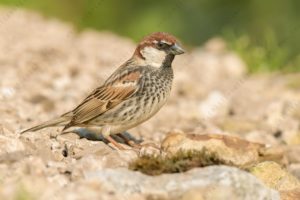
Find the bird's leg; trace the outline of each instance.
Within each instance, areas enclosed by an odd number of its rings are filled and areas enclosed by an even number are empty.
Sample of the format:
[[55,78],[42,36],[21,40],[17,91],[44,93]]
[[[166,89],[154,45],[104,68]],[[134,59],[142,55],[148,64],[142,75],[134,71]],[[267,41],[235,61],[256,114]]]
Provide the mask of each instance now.
[[134,142],[135,141],[128,138],[121,133],[117,133],[119,134],[115,134],[122,138],[125,142],[125,143],[134,148],[140,149],[142,146],[141,145]]
[[102,134],[105,139],[106,139],[116,147],[120,150],[126,150],[123,146],[114,140],[110,135],[110,127],[108,126],[104,126],[102,130]]

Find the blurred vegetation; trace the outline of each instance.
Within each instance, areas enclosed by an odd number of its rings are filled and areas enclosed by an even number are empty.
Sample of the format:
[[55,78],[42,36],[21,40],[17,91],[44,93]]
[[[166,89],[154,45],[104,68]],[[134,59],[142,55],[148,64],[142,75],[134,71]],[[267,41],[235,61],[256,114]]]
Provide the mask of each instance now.
[[131,37],[137,40],[148,33],[156,31],[166,31],[174,34],[183,40],[185,44],[192,46],[200,45],[211,37],[220,36],[224,38],[228,41],[230,48],[236,51],[244,58],[248,65],[251,72],[280,70],[283,71],[296,71],[300,70],[300,36],[300,12],[298,12],[300,5],[300,1],[294,0],[288,0],[284,1],[276,0],[218,0],[164,0],[160,1],[140,0],[129,0],[125,1],[117,0],[45,0],[41,1],[37,0],[0,0],[0,4],[9,5],[19,7],[24,7],[37,10],[49,16],[54,16],[73,23],[80,29],[90,27],[100,30],[109,30],[119,34]]

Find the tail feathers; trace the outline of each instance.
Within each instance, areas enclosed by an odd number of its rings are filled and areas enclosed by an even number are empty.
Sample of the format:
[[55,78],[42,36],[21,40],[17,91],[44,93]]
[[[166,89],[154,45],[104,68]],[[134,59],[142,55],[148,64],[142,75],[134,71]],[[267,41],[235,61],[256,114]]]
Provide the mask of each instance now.
[[20,134],[24,134],[23,133],[31,131],[32,132],[48,127],[57,126],[65,126],[69,121],[69,117],[64,116],[51,120],[47,121],[41,124],[28,129],[22,131]]

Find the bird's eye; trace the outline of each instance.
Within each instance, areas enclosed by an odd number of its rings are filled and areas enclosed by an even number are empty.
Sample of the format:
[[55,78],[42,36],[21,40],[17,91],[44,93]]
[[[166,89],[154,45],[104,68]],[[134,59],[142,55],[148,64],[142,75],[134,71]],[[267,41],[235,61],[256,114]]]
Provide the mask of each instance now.
[[158,49],[162,49],[166,47],[167,45],[167,44],[161,41],[160,41],[156,43],[156,45]]

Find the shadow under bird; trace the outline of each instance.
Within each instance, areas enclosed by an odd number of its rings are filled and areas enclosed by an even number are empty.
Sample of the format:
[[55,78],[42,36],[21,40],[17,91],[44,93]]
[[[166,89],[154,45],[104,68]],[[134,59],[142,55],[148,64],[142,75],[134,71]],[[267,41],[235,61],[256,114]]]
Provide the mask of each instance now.
[[164,104],[169,96],[171,90],[173,78],[172,62],[176,55],[182,54],[185,52],[179,44],[177,39],[173,36],[167,33],[161,32],[156,32],[145,37],[138,45],[132,57],[118,68],[101,86],[97,88],[88,96],[73,110],[64,114],[59,117],[43,123],[23,131],[21,133],[32,131],[36,131],[47,127],[58,126],[64,126],[63,131],[71,127],[78,127],[97,128],[105,138],[119,149],[124,149],[124,147],[114,140],[110,135],[113,134],[118,134],[136,126],[147,120],[157,113]]

